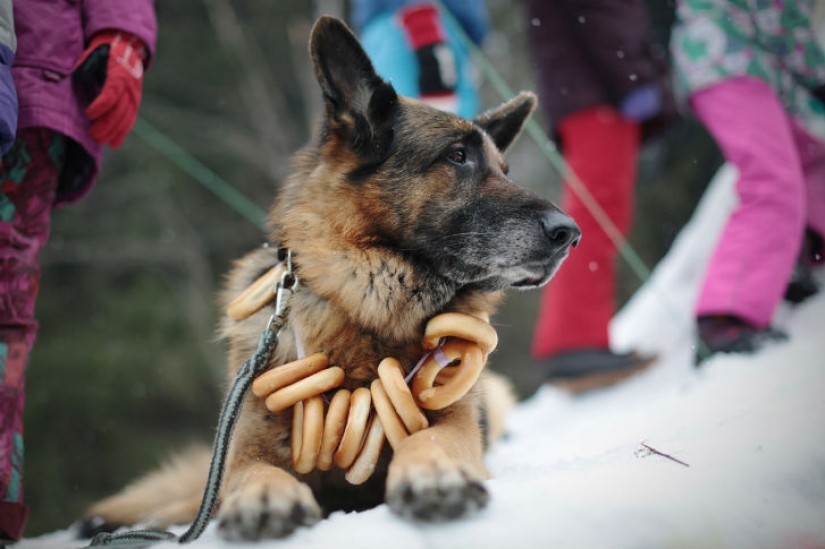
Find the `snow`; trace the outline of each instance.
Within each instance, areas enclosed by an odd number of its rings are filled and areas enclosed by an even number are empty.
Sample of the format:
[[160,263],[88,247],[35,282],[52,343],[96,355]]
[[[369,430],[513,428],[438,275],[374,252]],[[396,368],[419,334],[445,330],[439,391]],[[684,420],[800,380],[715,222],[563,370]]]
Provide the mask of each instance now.
[[[719,356],[698,370],[693,367],[691,309],[709,253],[733,203],[733,169],[725,165],[714,180],[692,218],[652,276],[615,319],[611,328],[617,348],[640,348],[660,356],[656,366],[615,387],[574,397],[547,385],[517,406],[509,420],[509,435],[489,453],[491,505],[479,515],[463,521],[433,525],[408,523],[392,515],[385,505],[362,513],[336,514],[316,526],[300,530],[288,539],[250,544],[222,542],[213,525],[191,547],[307,549],[387,548],[418,549],[592,547],[824,547],[825,543],[825,335],[820,323],[825,319],[825,292],[794,308],[783,304],[775,324],[792,334],[789,342],[777,343],[753,356]],[[13,549],[60,549],[86,546],[88,541],[74,540],[71,529],[19,542]],[[643,444],[685,463],[681,464],[644,448]],[[180,545],[165,542],[154,547],[166,549]]]

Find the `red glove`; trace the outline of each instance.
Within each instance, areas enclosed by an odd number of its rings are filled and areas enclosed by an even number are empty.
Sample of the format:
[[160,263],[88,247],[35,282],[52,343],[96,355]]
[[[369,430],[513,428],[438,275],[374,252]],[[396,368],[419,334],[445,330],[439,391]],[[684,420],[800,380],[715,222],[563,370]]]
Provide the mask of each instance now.
[[[102,75],[101,81],[102,89],[85,111],[88,118],[93,121],[89,135],[102,144],[109,143],[115,149],[121,145],[135,122],[142,95],[143,65],[146,55],[146,48],[138,38],[128,33],[114,30],[106,30],[95,34],[75,67],[77,73]],[[97,68],[89,65],[102,65]]]

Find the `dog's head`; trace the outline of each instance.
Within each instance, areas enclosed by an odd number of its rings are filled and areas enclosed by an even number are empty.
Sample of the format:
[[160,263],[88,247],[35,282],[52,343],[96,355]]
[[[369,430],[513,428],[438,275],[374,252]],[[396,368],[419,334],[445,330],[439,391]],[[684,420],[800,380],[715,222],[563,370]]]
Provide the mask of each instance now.
[[308,231],[322,222],[355,249],[379,245],[399,252],[457,286],[485,290],[538,287],[549,280],[581,235],[576,224],[553,204],[514,184],[507,176],[508,169],[503,153],[514,141],[537,104],[534,94],[524,92],[497,108],[471,120],[434,109],[418,101],[399,96],[390,83],[380,78],[352,32],[336,18],[322,17],[312,30],[310,51],[327,110],[318,143],[304,169],[311,173],[301,190],[287,190],[286,208],[312,196],[317,197],[315,220],[302,222]]

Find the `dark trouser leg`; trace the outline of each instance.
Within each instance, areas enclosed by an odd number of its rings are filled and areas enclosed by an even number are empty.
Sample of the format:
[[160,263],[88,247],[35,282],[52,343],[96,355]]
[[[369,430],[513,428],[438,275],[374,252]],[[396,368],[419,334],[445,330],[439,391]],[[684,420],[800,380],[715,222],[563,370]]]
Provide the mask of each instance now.
[[13,147],[4,157],[0,169],[0,540],[17,540],[22,534],[28,512],[23,502],[22,480],[23,476],[23,413],[25,397],[25,368],[28,355],[36,337],[37,329],[34,310],[40,277],[39,252],[49,237],[51,214],[64,155],[64,137],[49,130],[33,128],[21,130]]

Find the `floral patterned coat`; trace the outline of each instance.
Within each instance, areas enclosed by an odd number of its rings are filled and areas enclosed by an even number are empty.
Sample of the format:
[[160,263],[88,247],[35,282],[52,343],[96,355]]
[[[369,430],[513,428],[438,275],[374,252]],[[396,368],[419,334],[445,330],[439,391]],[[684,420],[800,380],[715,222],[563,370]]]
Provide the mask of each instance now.
[[789,113],[814,135],[825,140],[825,105],[811,93],[825,85],[825,55],[815,36],[811,23],[814,0],[678,0],[676,19],[671,38],[675,93],[683,102],[693,93],[732,77],[749,76],[763,79],[771,85]]

